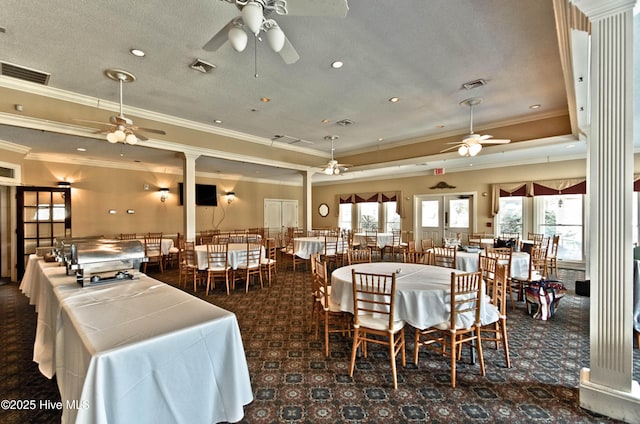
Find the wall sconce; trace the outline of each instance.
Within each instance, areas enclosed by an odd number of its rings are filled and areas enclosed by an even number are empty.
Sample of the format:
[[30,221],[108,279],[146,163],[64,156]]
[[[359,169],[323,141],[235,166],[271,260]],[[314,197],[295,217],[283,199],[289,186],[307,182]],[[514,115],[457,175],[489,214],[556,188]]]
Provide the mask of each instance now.
[[227,203],[230,204],[234,201],[235,197],[235,192],[227,192],[226,195]]
[[160,198],[161,202],[165,202],[168,196],[169,192],[169,188],[160,188],[159,190],[160,194]]

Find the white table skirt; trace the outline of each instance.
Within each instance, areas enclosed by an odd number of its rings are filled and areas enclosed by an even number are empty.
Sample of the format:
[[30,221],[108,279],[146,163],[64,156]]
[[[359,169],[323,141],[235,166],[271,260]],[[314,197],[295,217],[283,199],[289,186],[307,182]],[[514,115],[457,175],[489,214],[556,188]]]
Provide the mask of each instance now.
[[[294,238],[294,247],[295,255],[301,258],[305,259],[309,259],[313,254],[318,253],[324,253],[325,247],[325,240],[324,236],[319,236],[315,237],[304,237]],[[344,246],[342,238],[338,244],[338,249],[342,250]],[[335,254],[335,252],[329,249],[328,254]]]
[[[48,359],[53,362],[63,404],[63,422],[87,422],[96,423],[119,422],[173,422],[208,423],[224,421],[237,422],[244,416],[243,406],[253,399],[246,359],[236,318],[234,314],[140,273],[135,280],[80,288],[74,276],[67,276],[63,267],[44,267],[42,261],[38,261],[38,271],[31,274],[32,283],[23,282],[24,287],[49,286],[48,295],[39,297],[38,328],[33,360]],[[67,401],[76,403],[80,408],[66,408]],[[39,331],[44,324],[52,331]]]
[[[238,268],[238,266],[246,261],[247,243],[229,243],[227,256],[228,258],[228,265],[234,270]],[[197,266],[199,270],[205,270],[208,268],[207,251],[207,245],[195,245]],[[264,246],[261,249],[261,259],[265,259],[265,251]]]
[[640,332],[640,260],[633,260],[633,282],[634,304],[633,313],[634,319],[633,324],[636,331]]
[[[392,245],[393,241],[393,233],[378,233],[377,242],[378,247],[381,248],[388,245]],[[354,233],[354,243],[360,243],[361,246],[365,246],[366,242],[366,233]]]
[[[450,317],[450,286],[451,272],[457,272],[447,268],[420,264],[385,262],[375,262],[342,267],[333,271],[331,278],[332,284],[331,297],[334,302],[338,303],[343,311],[353,313],[352,269],[362,272],[389,274],[401,269],[400,273],[396,278],[396,292],[395,319],[403,320],[415,328],[424,329],[448,321]],[[481,311],[481,319],[483,323],[495,322],[498,318],[498,309],[489,303],[489,298],[485,295]],[[475,318],[465,314],[460,317],[460,323],[467,324]]]
[[[479,253],[475,253],[460,251],[456,252],[456,268],[465,272],[473,272],[478,271]],[[529,259],[529,254],[525,252],[513,252],[512,257],[510,275],[515,276],[528,275]]]

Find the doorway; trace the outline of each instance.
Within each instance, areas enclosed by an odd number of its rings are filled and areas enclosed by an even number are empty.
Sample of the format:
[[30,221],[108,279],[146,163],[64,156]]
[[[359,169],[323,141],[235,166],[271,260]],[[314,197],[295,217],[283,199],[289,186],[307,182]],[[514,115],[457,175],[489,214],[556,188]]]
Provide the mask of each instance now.
[[279,242],[284,240],[283,234],[287,227],[298,227],[298,200],[274,199],[264,199],[264,226],[268,231],[269,237],[275,237]]
[[29,255],[36,253],[36,247],[53,247],[56,239],[71,237],[71,189],[64,187],[59,188],[43,187],[17,187],[16,200],[17,211],[16,215],[17,223],[17,269],[18,281],[22,278]]
[[414,232],[416,239],[416,243],[419,247],[421,240],[431,238],[436,245],[443,245],[444,239],[455,238],[466,240],[469,233],[473,233],[475,226],[475,214],[476,202],[475,193],[460,193],[444,195],[415,195],[414,200],[414,210],[415,224]]

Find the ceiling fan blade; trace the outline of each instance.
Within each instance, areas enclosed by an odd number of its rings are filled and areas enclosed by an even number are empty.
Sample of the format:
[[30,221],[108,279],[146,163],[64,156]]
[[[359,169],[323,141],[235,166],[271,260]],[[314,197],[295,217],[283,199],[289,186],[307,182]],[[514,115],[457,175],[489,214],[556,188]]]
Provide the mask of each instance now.
[[166,135],[166,133],[165,131],[156,129],[133,126],[135,127],[130,127],[131,130],[135,132],[136,131],[140,131],[150,133],[158,134],[162,135]]
[[297,52],[286,36],[285,37],[285,42],[283,47],[279,53],[282,58],[286,64],[292,64],[298,61],[301,58]]
[[106,122],[96,121],[90,120],[86,120],[73,118],[74,121],[79,122],[89,123],[101,125],[111,125],[110,123]]
[[344,167],[346,168],[355,166],[353,164],[349,164],[339,163],[335,165],[338,167]]
[[480,143],[482,144],[506,144],[511,142],[511,140],[509,139],[493,139],[489,140],[485,140]]
[[132,132],[139,140],[143,141],[147,141],[148,139],[145,135],[141,133],[136,131],[132,131]]
[[209,51],[215,51],[219,49],[224,43],[228,41],[228,36],[229,30],[233,27],[233,23],[236,18],[235,18],[230,21],[209,40],[203,47],[204,50]]
[[458,149],[462,144],[460,143],[456,143],[456,145],[440,151],[440,153],[442,153]]
[[337,17],[342,18],[346,17],[349,8],[347,0],[289,0],[286,5],[288,11],[287,15],[294,16],[318,16]]

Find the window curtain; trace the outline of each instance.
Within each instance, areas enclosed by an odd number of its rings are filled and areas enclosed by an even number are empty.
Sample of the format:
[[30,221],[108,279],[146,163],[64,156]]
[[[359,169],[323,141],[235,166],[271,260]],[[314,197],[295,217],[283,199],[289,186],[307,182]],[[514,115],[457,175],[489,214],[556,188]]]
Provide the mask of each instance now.
[[638,192],[640,191],[640,175],[634,175],[633,191]]
[[499,212],[500,204],[500,197],[521,196],[526,196],[528,197],[532,195],[532,187],[530,182],[519,182],[515,183],[493,184],[492,197],[492,216],[496,216]]
[[353,204],[360,203],[364,203],[375,202],[379,203],[390,202],[396,202],[396,213],[404,219],[404,211],[402,199],[402,191],[394,191],[392,192],[377,192],[357,193],[341,194],[336,196],[336,210],[339,210],[339,204],[351,203]]
[[[548,180],[528,182],[522,182],[499,184],[494,184],[492,194],[492,216],[496,216],[499,212],[500,197],[520,196],[524,196],[528,197],[546,195],[573,194],[586,194],[586,178],[578,178],[576,179],[568,179]],[[640,192],[640,174],[637,180],[634,180],[634,189]]]

